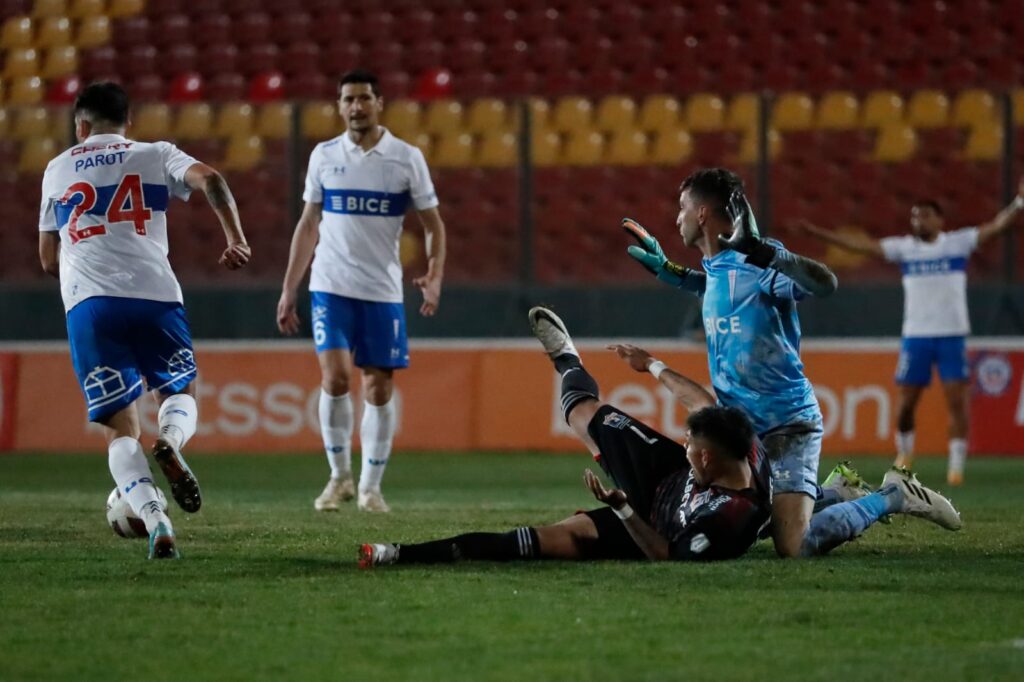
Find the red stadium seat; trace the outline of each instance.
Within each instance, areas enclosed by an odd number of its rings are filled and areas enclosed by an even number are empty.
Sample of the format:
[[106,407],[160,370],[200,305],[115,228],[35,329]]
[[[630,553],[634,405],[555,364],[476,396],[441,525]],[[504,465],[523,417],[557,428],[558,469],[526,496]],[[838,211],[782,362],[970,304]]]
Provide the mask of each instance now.
[[188,72],[192,72],[197,70],[199,62],[198,53],[196,47],[191,44],[186,43],[172,46],[167,55],[160,60],[160,66],[162,74],[166,77]]
[[225,102],[244,100],[248,89],[245,77],[238,73],[219,73],[212,77],[208,82],[205,88],[206,96],[214,102]]
[[268,14],[256,12],[246,12],[234,21],[232,29],[232,38],[235,43],[244,46],[265,43],[273,39],[271,19]]
[[122,50],[136,46],[150,44],[150,20],[145,16],[137,16],[135,17],[126,17],[114,23],[112,41],[115,47]]
[[[224,44],[233,42],[232,22],[226,14],[210,13],[204,13],[193,20],[190,40],[199,45],[205,45]],[[195,3],[200,6],[206,3]]]
[[309,40],[313,22],[311,15],[304,12],[287,12],[276,17],[273,23],[273,38],[280,45],[285,45],[297,42]]
[[342,42],[327,45],[322,48],[320,62],[320,70],[332,78],[338,78],[341,74],[358,66],[363,63],[362,56],[362,49],[358,43]]
[[158,52],[156,48],[151,45],[140,45],[132,48],[127,52],[119,62],[119,72],[130,78],[137,76],[154,74],[156,71]]
[[319,70],[320,50],[316,44],[311,42],[298,42],[288,46],[281,56],[280,65],[282,71],[290,77],[304,73],[315,72]]
[[351,15],[343,12],[333,11],[315,15],[309,31],[308,37],[320,44],[325,50],[332,45],[350,43],[349,41],[339,41],[339,36],[347,36],[352,34],[354,23]]
[[162,79],[157,75],[150,73],[144,73],[129,81],[126,88],[132,100],[136,102],[157,101],[163,100],[165,95],[165,85]]
[[293,75],[288,78],[285,84],[286,93],[288,98],[306,100],[316,100],[333,99],[337,97],[336,80],[318,72],[308,72]]
[[244,47],[241,52],[240,59],[241,72],[250,76],[254,74],[267,72],[277,69],[280,57],[280,49],[272,42]]
[[239,67],[239,50],[235,45],[227,44],[205,46],[200,53],[197,64],[197,70],[208,80],[212,79],[216,74],[237,72]]
[[[168,14],[162,16],[151,24],[150,33],[153,43],[162,48],[191,41],[191,23],[187,15],[181,14]],[[154,3],[158,6],[162,3]]]
[[284,86],[284,78],[282,74],[276,71],[258,74],[251,79],[248,95],[249,101],[257,103],[276,101],[283,99],[285,91]]
[[84,80],[91,81],[106,77],[116,73],[117,57],[117,52],[115,48],[110,46],[104,46],[84,51],[80,62],[80,72]]
[[57,79],[51,82],[46,94],[45,101],[51,104],[71,104],[82,86],[82,82],[80,77],[76,75],[72,75]]
[[451,97],[453,87],[451,73],[447,69],[439,68],[433,68],[423,73],[417,81],[414,98],[423,101],[429,101]]
[[167,95],[168,101],[176,104],[201,101],[204,97],[203,84],[202,76],[199,73],[193,72],[179,74],[170,83]]

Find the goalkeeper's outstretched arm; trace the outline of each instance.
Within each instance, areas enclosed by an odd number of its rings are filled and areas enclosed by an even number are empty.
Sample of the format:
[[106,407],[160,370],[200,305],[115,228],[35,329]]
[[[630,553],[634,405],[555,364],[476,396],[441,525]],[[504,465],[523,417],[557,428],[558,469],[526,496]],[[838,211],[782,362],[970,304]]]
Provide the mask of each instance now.
[[658,241],[634,220],[625,217],[622,221],[622,228],[639,243],[628,246],[627,253],[661,281],[675,287],[700,295],[706,290],[706,275],[676,263],[668,259]]

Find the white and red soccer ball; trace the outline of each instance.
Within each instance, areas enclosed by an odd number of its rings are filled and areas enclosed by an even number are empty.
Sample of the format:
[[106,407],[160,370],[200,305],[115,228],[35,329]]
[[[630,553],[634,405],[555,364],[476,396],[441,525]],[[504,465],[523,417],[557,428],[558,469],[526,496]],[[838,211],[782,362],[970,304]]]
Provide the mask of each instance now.
[[[121,495],[119,489],[115,487],[107,498],[106,507],[106,515],[109,526],[118,536],[126,538],[147,538],[148,534],[143,520],[134,514],[125,497]],[[156,488],[161,508],[166,512],[168,504],[165,495],[160,489]]]

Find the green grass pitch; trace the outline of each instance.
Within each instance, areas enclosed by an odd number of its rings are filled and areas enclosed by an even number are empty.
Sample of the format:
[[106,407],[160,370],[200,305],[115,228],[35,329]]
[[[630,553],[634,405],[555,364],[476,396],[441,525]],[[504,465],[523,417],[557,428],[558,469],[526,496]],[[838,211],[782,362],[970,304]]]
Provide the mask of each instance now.
[[[554,521],[593,503],[580,480],[587,456],[407,454],[398,453],[389,469],[385,488],[393,514],[314,513],[311,502],[326,479],[321,456],[189,457],[204,487],[204,509],[191,518],[172,506],[183,561],[148,562],[144,542],[119,539],[106,526],[102,507],[111,484],[104,457],[0,456],[0,680],[669,680],[1022,680],[1024,668],[1024,460],[978,458],[969,462],[967,484],[953,496],[965,518],[965,529],[953,534],[911,517],[871,528],[864,537],[821,560],[782,562],[765,542],[740,561],[710,565],[535,562],[357,570],[356,544],[369,541],[418,541],[471,530],[502,530]],[[936,486],[944,462],[924,459],[918,466],[924,483]],[[880,459],[862,459],[860,471],[876,482],[887,464]]]

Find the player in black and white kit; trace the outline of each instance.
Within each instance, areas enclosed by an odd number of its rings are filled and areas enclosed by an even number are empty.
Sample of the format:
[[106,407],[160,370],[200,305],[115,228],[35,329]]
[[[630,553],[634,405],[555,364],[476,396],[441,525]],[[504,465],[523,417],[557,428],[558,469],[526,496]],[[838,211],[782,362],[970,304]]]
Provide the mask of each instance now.
[[704,388],[670,369],[635,346],[617,345],[610,348],[639,372],[650,371],[689,412],[686,445],[681,445],[598,398],[598,384],[584,368],[562,321],[549,309],[538,307],[529,312],[531,327],[562,377],[561,402],[566,420],[618,487],[608,490],[589,468],[585,473],[585,483],[605,507],[577,514],[551,526],[522,527],[506,533],[472,533],[420,544],[363,544],[359,553],[362,568],[391,564],[451,562],[462,559],[499,560],[550,558],[584,560],[608,559],[697,560],[701,561],[737,558],[747,551],[769,520],[771,505],[770,469],[750,421],[739,409],[716,406],[714,399]]

